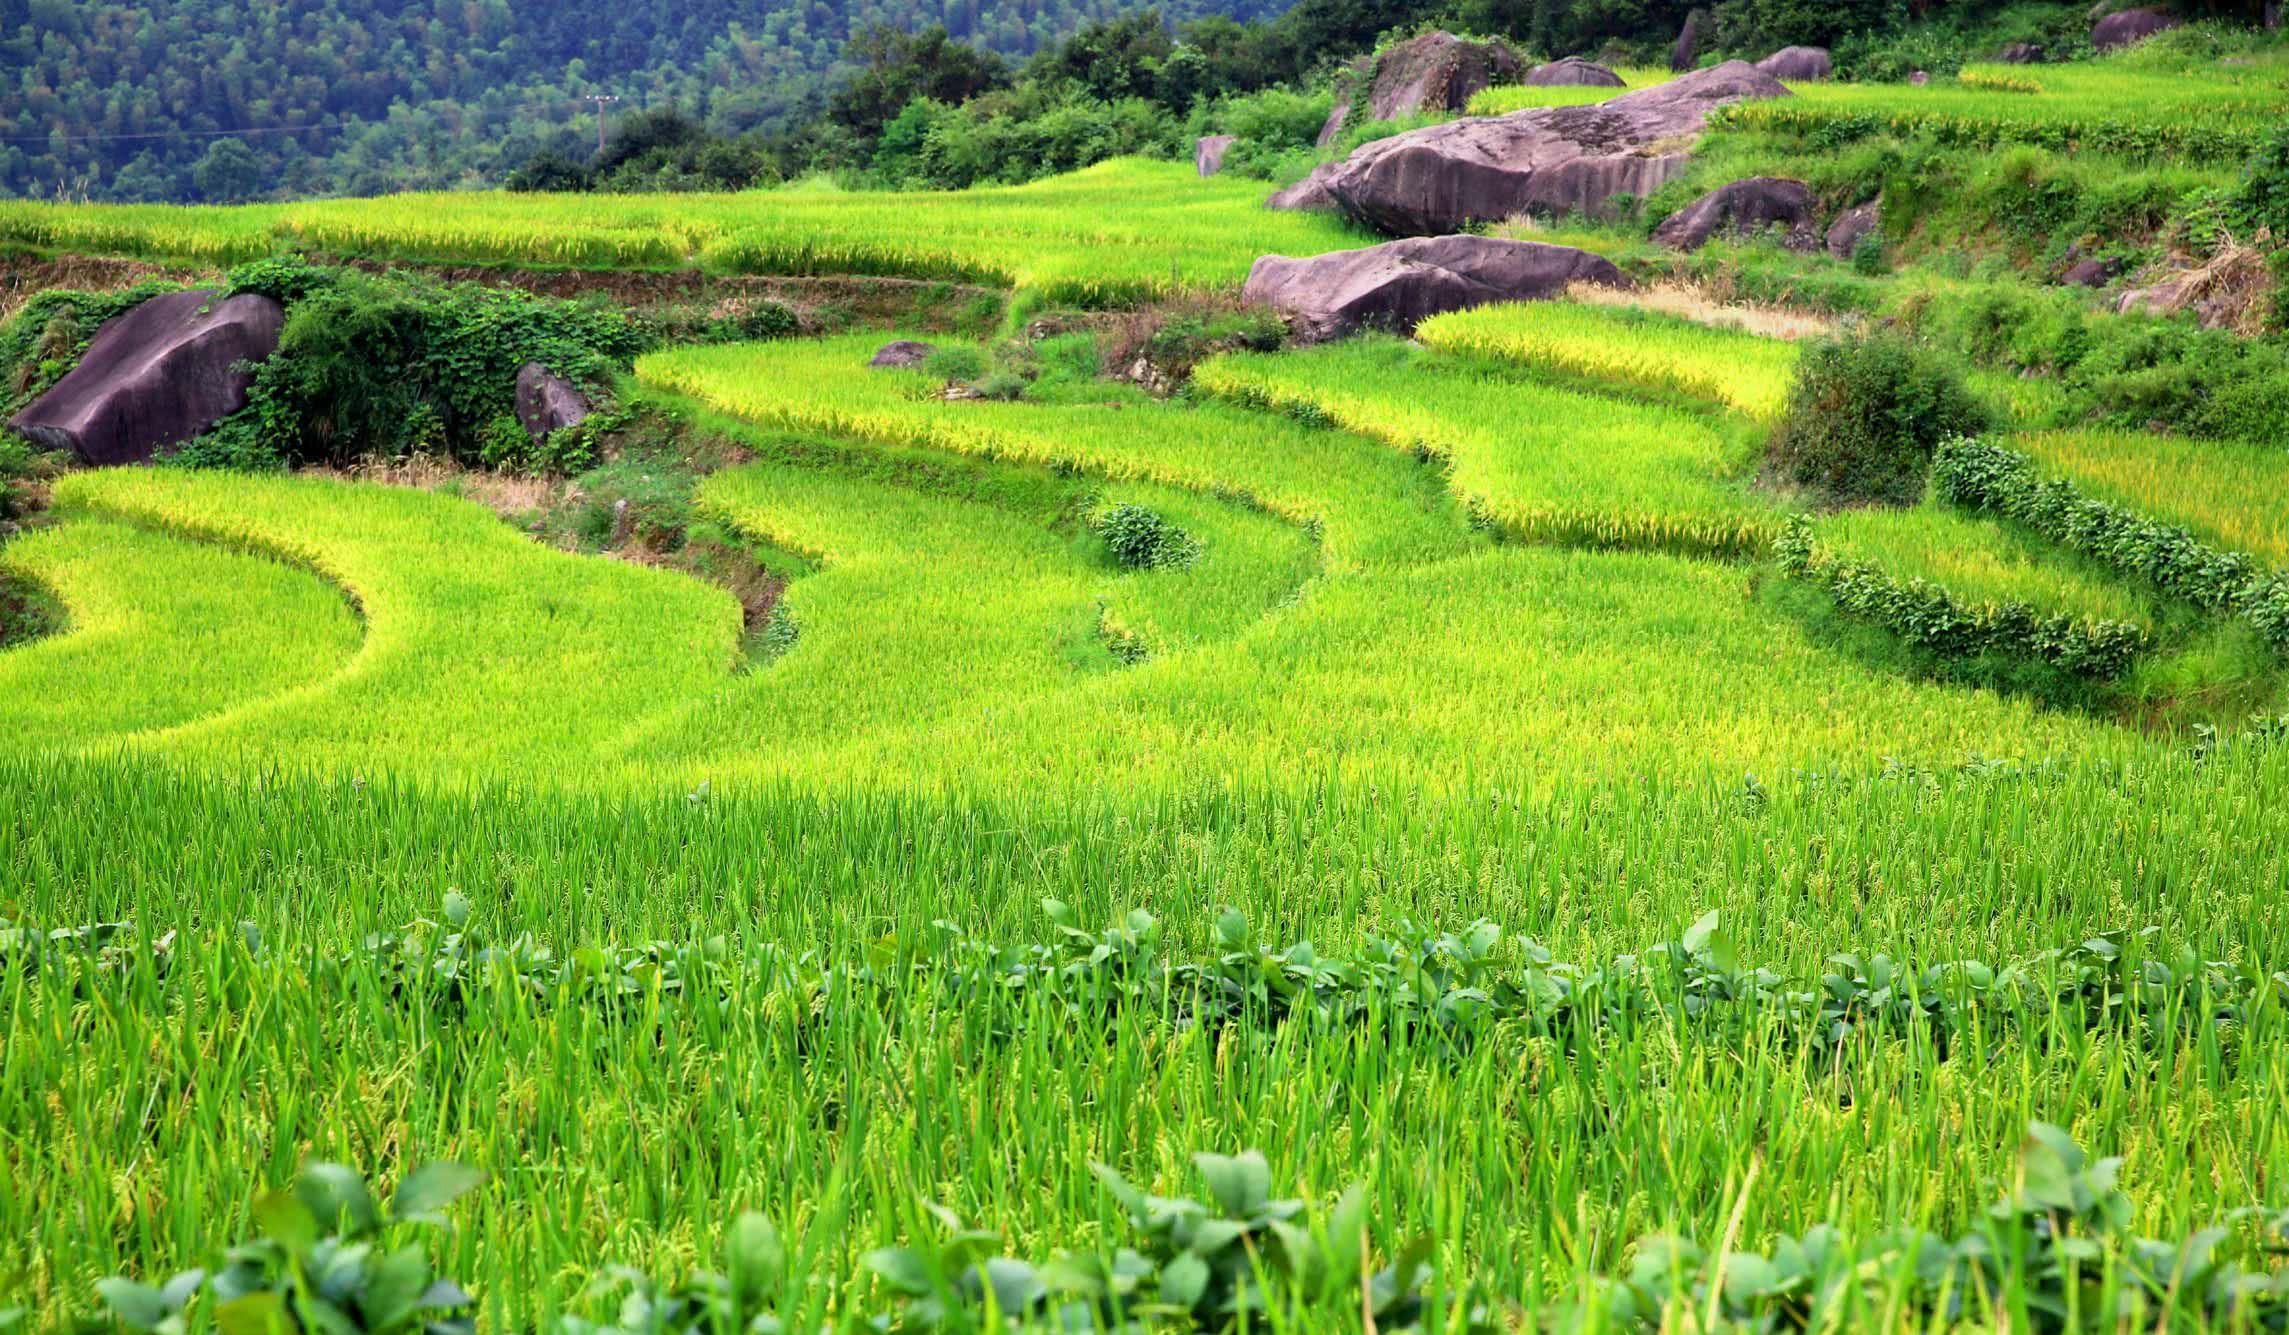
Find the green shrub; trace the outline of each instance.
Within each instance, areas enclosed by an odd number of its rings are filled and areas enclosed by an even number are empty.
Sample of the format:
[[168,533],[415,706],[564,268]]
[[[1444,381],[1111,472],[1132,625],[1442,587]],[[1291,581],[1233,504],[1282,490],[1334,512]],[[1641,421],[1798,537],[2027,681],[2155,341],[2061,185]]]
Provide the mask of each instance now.
[[1120,566],[1137,570],[1182,568],[1197,560],[1201,550],[1200,542],[1157,513],[1143,506],[1123,503],[1104,510],[1093,519],[1092,528],[1105,543]]
[[973,381],[984,375],[987,369],[987,357],[981,349],[966,344],[937,347],[923,362],[920,369],[930,376],[950,383]]
[[438,453],[473,463],[508,457],[497,423],[512,414],[518,369],[530,361],[583,384],[604,383],[647,345],[646,335],[617,310],[473,285],[443,285],[407,274],[372,275],[337,269],[322,281],[281,262],[239,274],[302,294],[292,300],[277,352],[257,368],[248,406],[268,452],[290,462],[338,462],[368,454]]
[[1942,440],[1987,429],[1991,412],[1971,394],[1958,370],[1901,335],[1885,331],[1851,332],[1812,344],[1804,349],[1786,413],[1771,445],[1772,462],[1783,477],[1839,500],[1911,504],[1921,495],[1926,466]]
[[180,467],[241,472],[268,472],[284,468],[286,463],[271,446],[255,413],[242,411],[217,423],[206,432],[186,443],[168,458],[168,462]]

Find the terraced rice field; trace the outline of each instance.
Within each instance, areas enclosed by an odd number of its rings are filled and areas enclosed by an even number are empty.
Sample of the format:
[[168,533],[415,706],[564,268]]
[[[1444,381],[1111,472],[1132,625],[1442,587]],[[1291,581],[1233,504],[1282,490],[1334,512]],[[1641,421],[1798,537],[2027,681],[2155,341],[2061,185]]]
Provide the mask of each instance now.
[[1260,253],[1313,254],[1361,243],[1355,233],[1322,215],[1264,211],[1257,183],[1222,177],[1201,183],[1187,164],[1119,160],[1029,185],[903,195],[891,210],[867,193],[794,190],[666,197],[473,193],[225,207],[68,205],[0,200],[0,243],[73,252],[230,263],[285,250],[379,258],[611,269],[706,268],[720,272],[783,274],[848,273],[994,283],[1057,302],[1103,304],[1236,283]]
[[2285,63],[2277,51],[2225,60],[2163,40],[2100,60],[2043,67],[1970,64],[1954,80],[1935,80],[1927,86],[1838,82],[1803,85],[1790,99],[1744,105],[1726,112],[1727,123],[1741,127],[1838,134],[1877,129],[1930,135],[1943,143],[1982,147],[2029,145],[2222,165],[2242,162],[2289,106],[2282,79]]
[[[1420,337],[1216,359],[1173,401],[1111,386],[1051,402],[948,400],[925,374],[867,368],[883,331],[652,354],[630,392],[723,415],[751,457],[702,483],[697,511],[792,569],[775,654],[749,655],[731,595],[680,573],[547,550],[462,497],[316,478],[109,470],[64,478],[54,523],[0,550],[68,609],[62,632],[1,654],[0,1268],[36,1329],[94,1315],[102,1276],[159,1281],[291,1211],[262,1195],[314,1157],[394,1182],[443,1159],[486,1174],[421,1245],[488,1331],[627,1319],[613,1265],[669,1282],[718,1257],[739,1210],[769,1213],[785,1253],[753,1299],[792,1329],[924,1326],[925,1299],[985,1313],[972,1258],[1022,1257],[1043,1286],[1139,1246],[1145,1316],[1183,1329],[1189,1267],[1089,1165],[1239,1223],[1211,1247],[1222,1283],[1305,1244],[1271,1227],[1269,1198],[1295,1198],[1321,1249],[1364,1232],[1371,1272],[1425,1238],[1422,1306],[1269,1272],[1269,1329],[1560,1329],[1709,1329],[1708,1312],[1789,1325],[1811,1300],[1737,1279],[1820,1262],[1823,1329],[2056,1329],[2055,1226],[2088,1241],[2073,1325],[2194,1330],[2277,1308],[2162,1281],[2131,1235],[2178,1241],[2234,1216],[2224,1251],[2266,1274],[2252,1208],[2289,1204],[2287,749],[2266,729],[2194,738],[1903,672],[1771,595],[1791,504],[1754,484],[1757,447],[1788,386],[1789,345],[1623,312],[1558,304],[1442,317]],[[1957,596],[2169,636],[2206,617],[2022,528],[1933,502],[1916,511],[1809,516],[1813,541]],[[2279,559],[2279,503],[2265,457],[2133,438],[2025,438],[2043,465],[2267,563]],[[747,254],[874,266],[831,200],[784,233],[727,220],[751,201],[627,202],[572,230],[599,258]],[[1168,252],[1085,237],[1032,253],[1022,190],[947,202],[1000,282],[1106,296],[1155,282]],[[1180,560],[1124,566],[1091,524],[1118,506],[1149,513],[1185,536]],[[479,247],[510,201],[479,200],[418,245]],[[353,212],[294,206],[245,233],[359,224]],[[2073,1162],[2029,1122],[2054,1123],[2120,1169]],[[1662,1262],[1671,1232],[1747,1260]],[[1255,232],[1175,276],[1226,279]],[[1137,189],[1131,166],[1039,191]],[[952,1245],[930,1201],[985,1231]],[[1215,185],[1137,211],[1180,218]]]

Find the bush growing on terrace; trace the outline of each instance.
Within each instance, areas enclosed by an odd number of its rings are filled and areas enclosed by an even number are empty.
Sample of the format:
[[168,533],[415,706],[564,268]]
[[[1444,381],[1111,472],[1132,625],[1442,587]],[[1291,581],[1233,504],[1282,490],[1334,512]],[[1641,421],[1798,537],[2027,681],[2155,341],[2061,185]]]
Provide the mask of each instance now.
[[1922,494],[1925,471],[1939,443],[1951,437],[1977,434],[1992,425],[1991,411],[1970,392],[1959,369],[1898,333],[1872,330],[1847,333],[1809,345],[1802,353],[1785,414],[1770,446],[1774,470],[1791,482],[1822,492],[1837,502],[1913,503]]

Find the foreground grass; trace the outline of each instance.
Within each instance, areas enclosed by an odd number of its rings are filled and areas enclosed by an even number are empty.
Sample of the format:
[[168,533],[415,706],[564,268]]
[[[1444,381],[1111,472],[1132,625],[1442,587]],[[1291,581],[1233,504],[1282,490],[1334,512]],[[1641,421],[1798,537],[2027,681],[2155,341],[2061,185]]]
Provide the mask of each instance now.
[[[2285,1076],[2277,1005],[2231,1031],[2167,1026],[2150,1038],[2064,1027],[1960,1061],[1928,1043],[1884,1038],[1822,1056],[1786,1027],[1725,1030],[1721,1042],[1680,1024],[1578,1045],[1496,1028],[1467,1049],[1369,1027],[1173,1027],[1151,1008],[1083,1025],[1053,998],[984,1006],[932,987],[891,986],[815,1010],[760,982],[633,1016],[480,988],[460,1009],[381,973],[320,968],[367,933],[434,912],[447,885],[477,899],[476,926],[496,942],[527,929],[556,946],[711,936],[878,971],[931,955],[938,917],[998,942],[1054,938],[1035,901],[1063,897],[1092,928],[1141,903],[1163,915],[1180,957],[1204,949],[1217,905],[1239,904],[1268,945],[1308,936],[1335,954],[1406,917],[1459,927],[1482,912],[1574,959],[1642,950],[1717,909],[1743,962],[1815,976],[1833,950],[2001,960],[2147,922],[2204,955],[2264,967],[2289,956],[2289,926],[2277,911],[2284,754],[2255,748],[2139,766],[1907,773],[1886,781],[1774,780],[1756,798],[1715,787],[1577,785],[1544,806],[1388,801],[1361,790],[1107,798],[1066,806],[778,793],[649,800],[428,794],[396,784],[273,779],[257,787],[81,761],[0,762],[0,844],[27,919],[62,924],[132,912],[150,932],[186,928],[165,983],[141,973],[73,999],[10,973],[0,1060],[0,1269],[28,1262],[36,1311],[89,1311],[94,1277],[191,1265],[244,1228],[246,1201],[312,1154],[388,1174],[454,1157],[493,1173],[444,1245],[447,1270],[486,1298],[489,1328],[517,1328],[567,1302],[605,1260],[672,1272],[706,1252],[732,1208],[764,1208],[820,1250],[820,1270],[865,1293],[864,1248],[918,1235],[917,1197],[944,1201],[1029,1255],[1114,1234],[1113,1207],[1084,1171],[1097,1158],[1156,1190],[1191,1189],[1190,1152],[1262,1147],[1281,1191],[1322,1200],[1361,1177],[1390,1236],[1431,1231],[1442,1270],[1534,1304],[1619,1263],[1638,1234],[1672,1228],[1715,1240],[1738,1207],[1744,1246],[1827,1219],[1863,1236],[1902,1221],[1959,1230],[2006,1179],[2024,1120],[2044,1116],[2129,1157],[2140,1230],[2166,1236],[2283,1195]],[[263,933],[259,959],[236,943],[241,916]]]

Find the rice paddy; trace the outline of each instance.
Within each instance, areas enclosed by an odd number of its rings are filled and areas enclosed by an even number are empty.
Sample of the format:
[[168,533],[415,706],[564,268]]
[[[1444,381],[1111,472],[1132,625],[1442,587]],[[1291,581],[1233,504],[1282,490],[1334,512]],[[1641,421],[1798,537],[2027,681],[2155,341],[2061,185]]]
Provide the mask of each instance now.
[[[1419,337],[1214,357],[1172,398],[1107,381],[1036,398],[951,396],[937,375],[867,365],[893,331],[668,349],[639,360],[624,396],[716,423],[738,460],[696,484],[694,514],[788,581],[760,626],[728,591],[676,570],[549,549],[464,496],[329,478],[111,469],[62,477],[50,521],[0,545],[0,565],[55,597],[67,623],[0,659],[0,1305],[44,1333],[103,1319],[106,1276],[155,1285],[294,1215],[275,1194],[309,1162],[343,1164],[388,1189],[445,1160],[484,1174],[417,1243],[480,1330],[591,1335],[703,1267],[743,1267],[768,1214],[779,1259],[730,1324],[746,1330],[921,1329],[932,1302],[979,1331],[1079,1275],[1149,1265],[1142,1320],[1171,1330],[1252,1257],[1269,1266],[1260,1329],[1694,1329],[1794,1318],[1797,1291],[1677,1278],[1663,1234],[1779,1268],[1834,1229],[1833,1329],[2260,1328],[2258,1287],[2148,1284],[2155,1255],[2225,1220],[2227,1254],[2264,1272],[2259,1211],[2288,1206],[2288,756],[2279,722],[2198,733],[1916,671],[1805,608],[1779,552],[1794,540],[2031,625],[2128,626],[2155,656],[2229,624],[2015,518],[1957,504],[1816,512],[1757,476],[1795,364],[1788,342],[1564,301],[1440,316]],[[486,196],[172,214],[0,204],[0,233],[19,243],[223,258],[295,247],[490,262],[834,270],[982,280],[1085,305],[1235,280],[1253,254],[1347,244],[1335,224],[1256,210],[1250,188],[1129,162],[1032,187],[939,195],[560,200]],[[2277,470],[2262,451],[2126,436],[2044,434],[2008,442],[2095,495],[2275,569],[2284,557]],[[1238,1231],[1178,1248],[1091,1164]],[[1330,1248],[1355,1225],[1387,1288],[1306,1283],[1299,1248]],[[2089,1283],[2062,1287],[2039,1192],[2060,1181]],[[2151,714],[2218,679],[2137,677]],[[194,1300],[185,1329],[219,1328],[212,1294]],[[2063,1154],[2050,1124],[2120,1170]],[[1193,1291],[1185,1254],[1226,1266]]]

